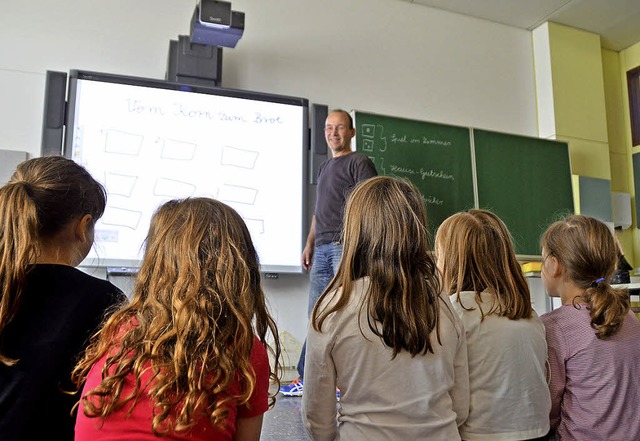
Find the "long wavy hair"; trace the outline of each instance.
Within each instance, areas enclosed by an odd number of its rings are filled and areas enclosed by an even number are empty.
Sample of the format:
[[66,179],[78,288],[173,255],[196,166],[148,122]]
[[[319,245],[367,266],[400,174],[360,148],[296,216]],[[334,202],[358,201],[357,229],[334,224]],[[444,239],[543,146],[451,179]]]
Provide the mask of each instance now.
[[486,291],[492,294],[493,301],[487,310],[480,308],[482,321],[486,315],[496,314],[514,320],[531,318],[533,309],[531,305],[529,289],[515,254],[511,236],[504,222],[495,214],[487,210],[474,209],[452,215],[441,224],[436,234],[436,247],[444,292],[449,295],[457,294],[457,300],[464,309],[471,310],[461,303],[460,291],[474,291],[477,302],[481,303],[481,293]]
[[[338,271],[318,301],[312,313],[312,326],[320,332],[327,317],[345,307],[353,294],[354,281],[367,276],[371,282],[364,298],[360,314],[366,313],[369,328],[393,350],[393,357],[403,350],[414,356],[421,353],[434,352],[434,344],[431,339],[433,330],[440,344],[439,325],[440,289],[435,262],[431,253],[425,206],[419,191],[407,181],[385,176],[379,176],[364,181],[355,188],[347,201],[343,233],[343,252]],[[323,302],[329,293],[336,290],[337,302]]]
[[[111,316],[101,331],[96,335],[73,373],[78,386],[84,381],[93,364],[106,355],[101,384],[84,395],[81,400],[85,416],[104,418],[131,402],[131,409],[142,391],[141,377],[149,367],[155,376],[147,391],[155,407],[151,428],[155,435],[191,429],[195,424],[197,412],[204,412],[214,426],[222,428],[228,413],[225,404],[233,399],[242,405],[248,401],[255,387],[255,373],[249,361],[255,334],[268,347],[275,361],[270,373],[271,380],[278,383],[277,375],[280,346],[276,324],[268,312],[262,287],[257,254],[244,221],[235,211],[223,203],[207,198],[194,198],[167,202],[158,209],[152,219],[144,256],[137,278],[131,303]],[[135,379],[132,394],[122,395],[124,381],[131,376]],[[236,378],[240,380],[241,394],[229,396],[228,388]],[[268,331],[274,339],[273,348],[266,343]],[[270,405],[274,405],[275,397],[271,396]]]
[[[89,214],[93,225],[102,216],[106,205],[106,191],[84,168],[73,161],[60,156],[48,156],[29,160],[18,165],[9,182],[0,189],[0,337],[19,309],[22,293],[30,265],[35,263],[40,255],[43,241],[52,241],[71,222]],[[0,363],[10,367],[18,361],[0,353]]]
[[568,278],[585,292],[579,298],[587,304],[591,320],[590,324],[599,339],[605,339],[616,334],[619,330],[630,308],[629,296],[627,289],[615,289],[609,284],[615,271],[619,250],[612,233],[605,224],[591,217],[580,215],[574,215],[563,220],[553,223],[542,236],[541,244],[547,258],[553,255],[567,272]]

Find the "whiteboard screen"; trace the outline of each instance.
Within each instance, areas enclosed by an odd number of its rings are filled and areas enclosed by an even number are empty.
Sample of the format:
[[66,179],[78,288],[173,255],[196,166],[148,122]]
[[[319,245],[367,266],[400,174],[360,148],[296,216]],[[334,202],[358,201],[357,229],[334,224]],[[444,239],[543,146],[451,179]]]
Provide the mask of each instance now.
[[249,229],[260,259],[262,270],[269,272],[302,272],[300,258],[303,245],[306,169],[308,100],[218,89],[195,88],[161,81],[72,71],[69,88],[69,108],[65,148],[66,155],[84,166],[108,191],[107,209],[96,225],[95,244],[83,265],[135,267],[139,265],[151,216],[159,205],[170,199],[197,196],[208,196],[224,202],[240,213]]

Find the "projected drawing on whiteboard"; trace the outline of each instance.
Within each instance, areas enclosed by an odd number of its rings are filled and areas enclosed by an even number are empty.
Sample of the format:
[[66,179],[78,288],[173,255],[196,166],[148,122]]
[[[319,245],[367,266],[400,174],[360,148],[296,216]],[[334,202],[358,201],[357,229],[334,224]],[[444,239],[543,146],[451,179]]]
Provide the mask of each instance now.
[[255,151],[228,146],[223,146],[221,164],[227,166],[232,166],[247,169],[252,169],[254,168],[259,155],[258,151]]
[[264,234],[264,220],[260,219],[256,219],[246,218],[246,217],[242,219],[244,220],[246,224],[248,229],[252,232],[258,233],[260,234]]
[[107,206],[104,214],[100,222],[105,225],[126,227],[133,230],[137,229],[142,216],[142,212],[119,207]]
[[105,152],[110,153],[120,154],[134,156],[138,156],[142,147],[144,136],[125,132],[111,129],[106,131]]
[[116,230],[96,229],[94,235],[95,241],[99,242],[116,243],[120,240],[119,239],[118,231]]
[[232,206],[245,221],[253,239],[263,270],[277,272],[301,272],[300,255],[306,235],[303,231],[306,202],[308,115],[308,100],[260,93],[202,89],[177,90],[173,84],[158,80],[138,79],[94,73],[77,73],[70,77],[68,137],[65,144],[65,153],[83,165],[106,186],[108,194],[108,206],[103,218],[96,223],[96,249],[89,252],[85,265],[139,266],[151,217],[160,205],[171,199],[191,197],[212,197]]
[[190,183],[168,178],[158,178],[153,189],[153,194],[156,196],[160,196],[172,198],[182,198],[189,197],[195,194],[196,190],[196,186]]
[[223,201],[233,203],[238,203],[247,205],[251,205],[255,204],[258,190],[254,188],[228,184],[223,184],[220,191],[219,198]]
[[194,159],[197,145],[193,143],[189,142],[180,141],[172,140],[165,140],[164,145],[162,149],[161,156],[162,159],[177,160],[190,161]]
[[109,194],[125,196],[126,197],[131,197],[138,179],[138,176],[134,176],[111,172],[107,172],[105,178],[106,186],[109,190]]

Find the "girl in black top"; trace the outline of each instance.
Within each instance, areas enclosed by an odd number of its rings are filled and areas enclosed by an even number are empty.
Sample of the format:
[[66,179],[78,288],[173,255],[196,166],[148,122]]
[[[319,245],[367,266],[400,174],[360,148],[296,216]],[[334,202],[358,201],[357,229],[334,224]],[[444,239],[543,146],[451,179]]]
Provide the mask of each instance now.
[[58,156],[31,159],[20,164],[8,184],[0,189],[0,437],[4,441],[53,438],[73,440],[73,420],[70,413],[78,397],[71,382],[71,371],[88,338],[99,326],[106,312],[124,299],[122,292],[109,282],[90,276],[74,268],[85,258],[93,243],[95,222],[102,216],[106,205],[106,191],[84,168],[72,161]]

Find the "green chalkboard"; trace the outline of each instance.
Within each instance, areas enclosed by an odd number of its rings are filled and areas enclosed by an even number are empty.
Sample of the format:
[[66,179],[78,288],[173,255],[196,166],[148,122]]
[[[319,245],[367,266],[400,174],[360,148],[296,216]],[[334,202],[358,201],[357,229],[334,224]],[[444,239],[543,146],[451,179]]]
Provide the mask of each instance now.
[[465,128],[355,111],[354,122],[356,129],[356,150],[367,154],[373,161],[379,174],[406,178],[415,184],[421,192],[426,203],[430,231],[433,233],[443,220],[454,213],[474,207],[474,195],[471,153],[470,130]]
[[574,211],[568,143],[474,129],[473,134],[479,206],[493,211],[503,219],[514,239],[517,255],[541,255],[539,241],[542,233],[551,222]]

